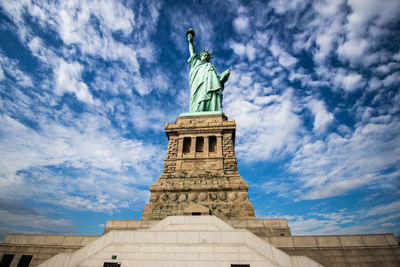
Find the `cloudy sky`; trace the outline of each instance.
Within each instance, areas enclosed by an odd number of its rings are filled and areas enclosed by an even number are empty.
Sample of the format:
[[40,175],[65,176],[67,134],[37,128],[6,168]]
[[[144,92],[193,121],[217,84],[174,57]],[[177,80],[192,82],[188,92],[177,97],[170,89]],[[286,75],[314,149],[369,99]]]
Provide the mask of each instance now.
[[101,234],[107,219],[139,219],[144,205],[149,199],[149,187],[161,174],[167,143],[163,128],[165,122],[174,122],[178,115],[189,110],[187,29],[192,26],[196,33],[194,42],[196,49],[211,48],[215,67],[220,72],[230,67],[232,72],[224,92],[223,111],[237,123],[236,155],[240,174],[250,186],[249,194],[258,218],[287,218],[293,234],[400,233],[400,0],[365,0],[309,1],[301,0],[249,1],[102,1],[78,0],[58,1],[0,0],[0,239],[7,233]]

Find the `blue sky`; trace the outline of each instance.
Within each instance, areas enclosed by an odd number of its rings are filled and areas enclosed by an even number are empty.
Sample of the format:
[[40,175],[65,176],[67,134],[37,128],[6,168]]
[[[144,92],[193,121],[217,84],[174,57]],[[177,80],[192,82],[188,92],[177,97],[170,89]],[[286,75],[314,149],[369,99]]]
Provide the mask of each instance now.
[[400,33],[400,4],[399,0],[275,1],[98,1],[80,0],[58,1],[18,1],[0,0],[0,239],[6,233],[101,234],[107,219],[139,219],[144,205],[149,199],[149,187],[161,174],[167,143],[163,129],[165,122],[174,122],[178,115],[189,110],[188,63],[189,52],[185,31],[192,26],[196,33],[194,42],[196,49],[211,48],[214,57],[212,61],[219,72],[231,67],[231,75],[225,87],[223,109],[226,115],[237,123],[236,148],[239,172],[250,186],[249,194],[258,218],[287,218],[293,234],[400,233]]

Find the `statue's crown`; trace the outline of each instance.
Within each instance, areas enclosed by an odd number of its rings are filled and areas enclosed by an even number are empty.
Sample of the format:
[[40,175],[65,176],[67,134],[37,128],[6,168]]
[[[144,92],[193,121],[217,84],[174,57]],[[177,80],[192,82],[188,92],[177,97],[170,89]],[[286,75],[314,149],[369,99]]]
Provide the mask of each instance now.
[[204,49],[200,52],[200,56],[202,53],[207,53],[208,54],[210,59],[214,57],[212,57],[212,52],[210,52],[210,48],[206,50],[207,49],[202,48]]

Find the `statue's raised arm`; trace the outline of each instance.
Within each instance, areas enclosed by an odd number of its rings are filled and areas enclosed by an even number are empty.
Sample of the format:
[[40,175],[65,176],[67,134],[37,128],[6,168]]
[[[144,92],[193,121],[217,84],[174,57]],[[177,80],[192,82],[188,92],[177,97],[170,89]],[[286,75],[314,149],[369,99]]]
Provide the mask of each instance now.
[[189,41],[189,48],[190,56],[192,56],[196,53],[195,52],[193,44],[193,39],[195,35],[194,31],[191,27],[186,33],[188,41]]
[[191,27],[186,33],[189,44],[190,57],[188,61],[190,69],[189,80],[189,84],[191,93],[190,104],[190,112],[221,111],[222,105],[222,94],[225,82],[228,80],[230,72],[230,68],[219,76],[214,67],[210,62],[211,55],[210,55],[209,51],[201,51],[199,57],[195,52],[193,41],[195,35],[194,31]]

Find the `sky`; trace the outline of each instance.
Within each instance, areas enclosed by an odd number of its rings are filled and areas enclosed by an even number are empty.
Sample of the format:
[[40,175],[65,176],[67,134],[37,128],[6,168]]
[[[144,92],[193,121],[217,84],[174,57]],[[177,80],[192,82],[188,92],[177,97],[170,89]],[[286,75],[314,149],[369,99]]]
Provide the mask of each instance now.
[[204,48],[214,52],[212,62],[219,73],[230,67],[232,73],[224,88],[223,112],[237,124],[235,150],[240,174],[249,185],[249,196],[258,218],[287,218],[293,235],[381,233],[400,234],[400,0],[366,0],[188,1],[156,1],[72,0],[60,1],[0,0],[0,240],[8,233],[101,234],[107,220],[139,220],[144,206],[149,200],[149,188],[161,174],[168,141],[164,132],[164,123],[173,123],[180,114],[189,111],[188,59],[189,55],[186,30],[192,26],[196,34],[194,40],[195,49],[199,52]]

